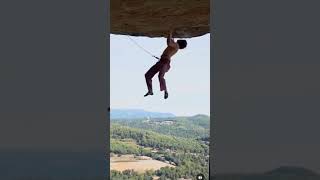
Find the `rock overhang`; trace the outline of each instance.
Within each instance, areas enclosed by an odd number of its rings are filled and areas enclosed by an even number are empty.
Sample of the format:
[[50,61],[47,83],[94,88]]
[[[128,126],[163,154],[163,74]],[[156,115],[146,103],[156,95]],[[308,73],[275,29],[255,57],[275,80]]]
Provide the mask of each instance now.
[[210,0],[111,0],[110,3],[111,29],[111,33],[114,34],[135,36],[156,37],[166,37],[170,29],[174,30],[172,35],[176,38],[190,38],[204,35],[210,32]]

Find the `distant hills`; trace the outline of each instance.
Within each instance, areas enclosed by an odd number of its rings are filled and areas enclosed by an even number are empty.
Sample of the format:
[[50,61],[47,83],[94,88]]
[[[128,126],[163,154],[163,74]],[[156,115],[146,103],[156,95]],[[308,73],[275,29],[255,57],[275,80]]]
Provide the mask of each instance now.
[[170,135],[178,137],[197,139],[202,139],[203,141],[207,141],[209,137],[210,133],[209,134],[210,128],[210,117],[205,115],[195,115],[197,116],[178,117],[180,116],[175,117],[165,118],[151,118],[147,119],[143,118],[130,119],[130,118],[126,119],[122,118],[123,119],[111,119],[111,124],[118,124],[123,126],[127,126],[133,128],[145,130],[150,130],[161,134]]
[[175,115],[171,113],[154,112],[146,111],[142,109],[111,109],[110,111],[110,115],[111,119],[132,119],[145,118],[149,117],[150,118],[171,118],[175,117]]

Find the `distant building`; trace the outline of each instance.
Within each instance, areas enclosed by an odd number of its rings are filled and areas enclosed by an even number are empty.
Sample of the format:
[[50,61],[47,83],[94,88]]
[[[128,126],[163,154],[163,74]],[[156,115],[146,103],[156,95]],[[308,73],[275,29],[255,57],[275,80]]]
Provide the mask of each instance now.
[[147,156],[139,156],[138,159],[141,160],[152,160],[152,158]]
[[164,125],[170,125],[174,124],[174,121],[172,120],[167,120],[163,121],[159,124]]
[[165,120],[161,121],[157,120],[159,121],[153,121],[154,124],[159,125],[170,125],[174,124],[174,120]]

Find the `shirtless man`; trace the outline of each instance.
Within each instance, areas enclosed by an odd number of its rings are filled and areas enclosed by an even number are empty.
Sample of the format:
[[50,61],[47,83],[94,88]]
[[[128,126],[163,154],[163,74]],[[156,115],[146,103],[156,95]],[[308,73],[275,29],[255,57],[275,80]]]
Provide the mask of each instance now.
[[155,74],[159,72],[158,76],[160,85],[160,91],[164,91],[164,98],[167,99],[168,97],[168,93],[165,80],[164,77],[165,73],[170,69],[170,65],[171,57],[175,54],[176,54],[179,49],[184,49],[187,45],[187,44],[186,40],[177,40],[177,42],[176,43],[172,37],[172,32],[171,30],[167,38],[167,48],[166,48],[161,56],[160,60],[147,71],[145,75],[146,83],[148,88],[148,92],[143,96],[153,95],[152,83],[152,79]]

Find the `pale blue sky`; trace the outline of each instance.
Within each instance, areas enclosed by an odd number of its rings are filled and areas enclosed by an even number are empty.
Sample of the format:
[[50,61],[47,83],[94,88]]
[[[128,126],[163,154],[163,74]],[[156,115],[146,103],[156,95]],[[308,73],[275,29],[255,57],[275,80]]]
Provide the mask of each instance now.
[[[110,94],[111,108],[125,108],[144,109],[149,111],[168,112],[180,115],[210,114],[210,35],[208,34],[203,36],[189,39],[187,48],[179,51],[176,55],[172,57],[171,68],[165,76],[169,93],[169,98],[165,100],[163,97],[163,92],[160,92],[157,73],[153,79],[154,96],[142,97],[147,91],[144,76],[145,72],[157,61],[134,44],[127,36],[115,35],[110,35],[110,77],[111,75]],[[160,56],[166,45],[166,38],[161,38],[131,37],[140,45],[157,56]]]

